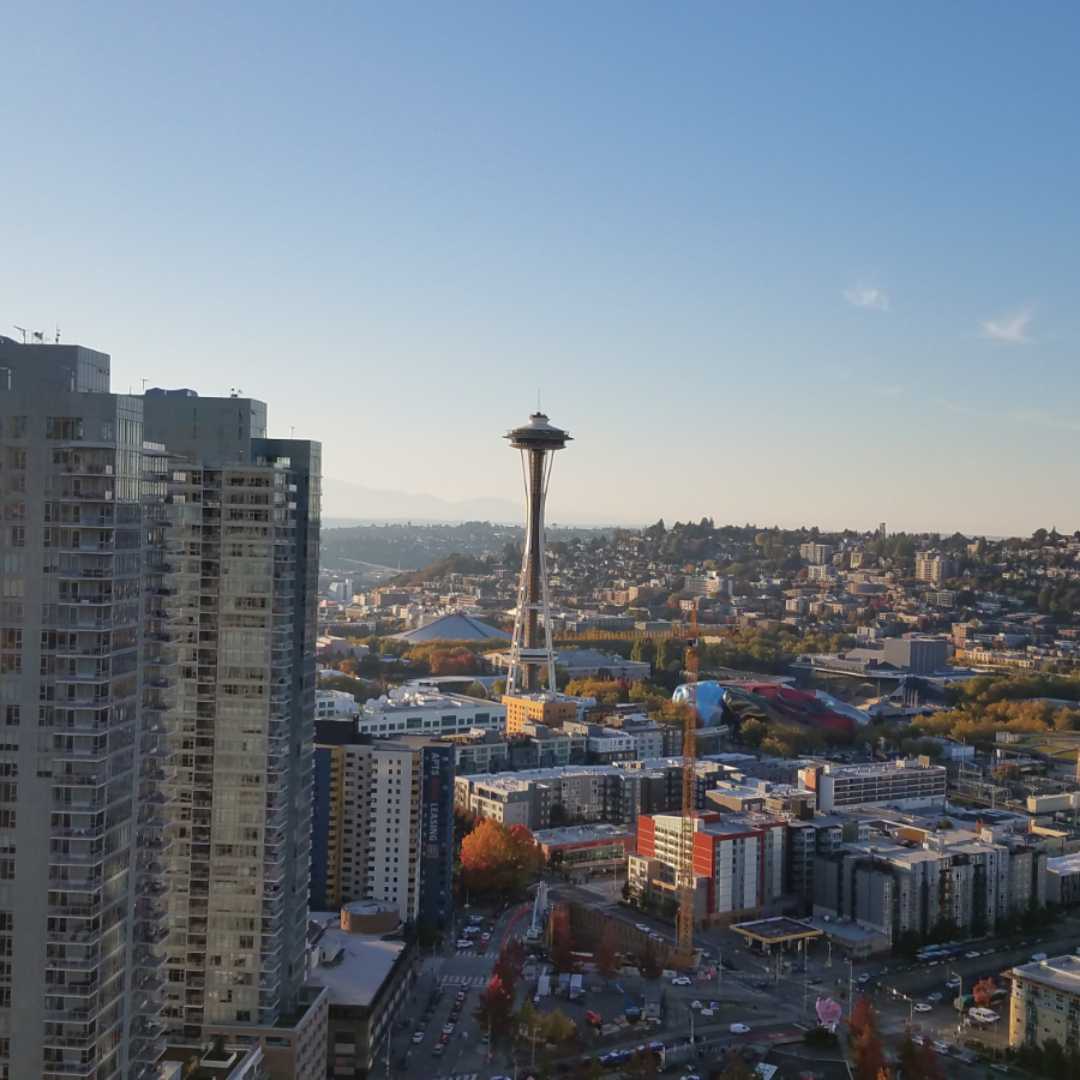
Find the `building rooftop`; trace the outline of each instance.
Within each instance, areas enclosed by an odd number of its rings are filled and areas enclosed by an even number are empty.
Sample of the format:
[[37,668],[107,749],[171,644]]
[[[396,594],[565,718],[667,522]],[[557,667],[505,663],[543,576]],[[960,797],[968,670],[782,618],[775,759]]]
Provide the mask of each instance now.
[[899,770],[915,771],[930,770],[946,772],[946,767],[932,764],[922,764],[917,759],[907,758],[899,758],[886,762],[852,764],[826,763],[823,772],[834,778],[846,778],[862,776],[878,776]]
[[592,842],[630,837],[631,833],[627,828],[610,824],[594,824],[592,825],[578,825],[538,830],[533,833],[533,837],[539,844],[556,846],[560,845]]
[[420,627],[393,636],[399,640],[415,644],[443,641],[463,641],[508,640],[508,635],[503,631],[461,611],[441,616]]
[[736,924],[730,928],[746,937],[764,942],[774,943],[793,939],[819,937],[823,932],[807,922],[781,916],[772,918]]
[[470,697],[465,695],[417,687],[407,688],[403,687],[391,689],[388,695],[383,695],[376,699],[371,699],[360,708],[361,719],[388,713],[414,712],[418,709],[432,709],[462,707],[474,708],[484,706],[497,710],[503,707],[497,702],[493,702],[483,698]]
[[1063,856],[1047,858],[1046,863],[1046,868],[1048,872],[1063,873],[1075,873],[1080,872],[1080,850]]
[[369,1006],[406,946],[402,940],[386,940],[383,936],[346,932],[340,928],[341,914],[333,912],[313,913],[309,914],[309,923],[321,928],[321,933],[316,932],[315,942],[319,950],[319,961],[309,974],[308,982],[328,989],[330,1003],[354,1006]]
[[1080,957],[1071,953],[1041,961],[1035,961],[1014,967],[1012,975],[1067,993],[1080,996]]

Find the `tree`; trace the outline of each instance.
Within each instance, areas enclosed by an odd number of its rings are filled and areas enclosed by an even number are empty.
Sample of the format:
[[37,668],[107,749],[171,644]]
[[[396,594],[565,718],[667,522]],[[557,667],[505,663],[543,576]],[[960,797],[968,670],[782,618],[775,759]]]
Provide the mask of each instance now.
[[556,971],[562,973],[572,971],[574,964],[572,953],[572,943],[569,910],[565,904],[557,903],[552,909],[549,919],[550,956]]
[[872,1004],[866,996],[860,996],[853,1006],[848,1025],[850,1034],[853,1039],[869,1028],[876,1028],[876,1016]]
[[493,974],[481,995],[475,1013],[476,1018],[482,1030],[488,1032],[493,1040],[499,1038],[507,1029],[513,1010],[513,991],[506,986],[498,974]]
[[768,733],[768,727],[765,722],[754,718],[749,718],[742,722],[739,728],[739,739],[746,747],[757,747],[761,745]]
[[861,1032],[854,1041],[853,1050],[855,1080],[878,1080],[885,1067],[883,1045],[875,1027],[868,1027]]
[[506,942],[503,946],[496,961],[493,971],[512,994],[523,969],[526,953],[525,948],[520,939],[515,938]]
[[540,1030],[545,1042],[557,1044],[569,1042],[575,1037],[577,1029],[576,1023],[558,1008],[548,1013],[541,1014]]
[[476,681],[472,681],[466,688],[464,692],[466,696],[477,698],[487,698],[487,691],[481,682]]
[[511,893],[519,891],[536,876],[542,866],[543,854],[527,827],[518,824],[508,829],[501,824],[490,819],[482,819],[462,841],[460,859],[463,883],[470,891],[478,893]]
[[594,959],[599,973],[606,979],[610,978],[618,969],[617,954],[617,933],[612,922],[606,920],[599,942],[595,951]]
[[939,1057],[930,1043],[926,1042],[920,1049],[919,1060],[919,1071],[916,1075],[922,1080],[945,1080]]
[[721,1080],[754,1080],[754,1075],[744,1060],[737,1055],[731,1055],[720,1073],[713,1074]]
[[972,992],[974,1002],[977,1006],[986,1007],[991,1003],[993,995],[997,987],[993,977],[987,977],[975,983]]
[[650,937],[646,942],[638,961],[639,970],[646,979],[654,979],[659,978],[663,970],[663,965],[656,946]]

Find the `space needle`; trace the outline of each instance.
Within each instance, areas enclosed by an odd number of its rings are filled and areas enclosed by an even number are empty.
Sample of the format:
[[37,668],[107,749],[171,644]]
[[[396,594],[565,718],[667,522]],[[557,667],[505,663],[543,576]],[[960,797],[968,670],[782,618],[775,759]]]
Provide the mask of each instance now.
[[554,426],[541,411],[530,416],[527,424],[509,431],[505,436],[511,446],[520,452],[526,503],[526,533],[506,688],[507,694],[532,693],[541,690],[541,670],[546,669],[546,690],[556,691],[555,660],[552,639],[545,551],[544,511],[555,451],[563,449],[572,438],[569,433]]

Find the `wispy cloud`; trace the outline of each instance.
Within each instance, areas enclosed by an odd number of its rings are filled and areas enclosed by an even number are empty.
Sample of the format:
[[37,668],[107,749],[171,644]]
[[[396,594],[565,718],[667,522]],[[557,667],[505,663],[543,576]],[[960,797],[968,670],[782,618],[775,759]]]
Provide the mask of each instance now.
[[888,312],[890,306],[888,294],[879,287],[862,284],[856,284],[844,290],[843,295],[846,301],[856,307]]
[[1027,332],[1033,316],[1033,310],[1029,307],[1013,313],[982,322],[982,336],[995,341],[1010,344],[1027,344],[1033,340]]

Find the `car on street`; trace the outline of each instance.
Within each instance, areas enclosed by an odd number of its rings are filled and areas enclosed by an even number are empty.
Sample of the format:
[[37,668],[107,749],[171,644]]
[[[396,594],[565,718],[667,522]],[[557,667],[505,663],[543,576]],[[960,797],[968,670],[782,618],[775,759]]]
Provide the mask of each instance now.
[[915,1012],[924,1013],[932,1011],[933,1007],[930,1003],[924,1002],[916,1002],[913,1008]]
[[689,976],[675,976],[671,981],[672,985],[677,986],[686,987],[692,985],[692,980]]
[[679,1080],[702,1080],[701,1074],[693,1073],[687,1073],[682,1076]]
[[701,1017],[706,1018],[711,1018],[715,1016],[715,1010],[707,1007],[708,1008],[703,1008],[700,1012]]
[[449,1035],[452,1034],[455,1028],[455,1023],[449,1021],[442,1029],[443,1034]]
[[870,981],[870,975],[867,973],[863,973],[858,976],[857,980],[860,984],[864,984]]
[[456,945],[457,949],[465,949],[473,947],[474,943],[470,938],[462,938],[457,940]]
[[410,1040],[415,1044],[423,1042],[425,1036],[424,1032],[419,1030],[414,1032]]
[[648,925],[640,923],[635,924],[635,929],[643,933],[648,933],[652,930]]
[[951,975],[946,981],[946,985],[950,988],[957,988],[961,986],[962,980],[959,975]]
[[939,1040],[935,1040],[932,1044],[934,1050],[939,1054],[945,1056],[949,1054],[950,1050],[950,1045]]
[[912,1037],[912,1041],[916,1046],[922,1047],[925,1043],[925,1038],[920,1034],[913,1034]]
[[936,991],[926,996],[928,1001],[935,1004],[941,1001],[943,997],[941,993]]
[[748,1034],[751,1030],[749,1026],[743,1023],[737,1022],[729,1025],[729,1031],[733,1034],[740,1034],[738,1035]]
[[972,950],[964,953],[965,959],[975,959],[980,957],[981,953],[977,950]]
[[691,1002],[691,1008],[695,1010],[699,1010],[703,1008],[703,1003],[699,1000],[695,999],[695,1000]]
[[481,934],[481,942],[487,943],[491,938],[491,934],[486,931]]

